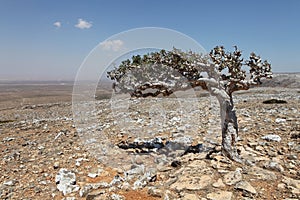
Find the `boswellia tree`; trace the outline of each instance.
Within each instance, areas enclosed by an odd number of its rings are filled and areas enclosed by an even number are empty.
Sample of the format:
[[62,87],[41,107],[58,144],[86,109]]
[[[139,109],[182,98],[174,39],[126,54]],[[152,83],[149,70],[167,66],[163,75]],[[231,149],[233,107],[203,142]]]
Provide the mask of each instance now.
[[[189,88],[201,87],[209,92],[218,99],[220,106],[220,112],[222,132],[222,152],[231,159],[237,161],[241,161],[236,150],[236,142],[238,135],[238,126],[236,113],[234,107],[233,96],[233,92],[240,90],[247,90],[253,85],[260,85],[262,78],[272,78],[271,65],[266,61],[262,61],[260,57],[253,53],[250,54],[249,60],[244,60],[240,50],[235,46],[234,52],[226,52],[223,46],[217,46],[207,55],[198,54],[192,51],[184,52],[178,49],[174,49],[170,51],[163,50],[142,55],[134,55],[131,60],[128,59],[121,62],[119,66],[108,72],[108,77],[114,81],[113,88],[118,91],[128,93],[133,97],[155,97],[159,95],[167,96],[177,91],[191,89]],[[248,67],[250,73],[245,73]]]

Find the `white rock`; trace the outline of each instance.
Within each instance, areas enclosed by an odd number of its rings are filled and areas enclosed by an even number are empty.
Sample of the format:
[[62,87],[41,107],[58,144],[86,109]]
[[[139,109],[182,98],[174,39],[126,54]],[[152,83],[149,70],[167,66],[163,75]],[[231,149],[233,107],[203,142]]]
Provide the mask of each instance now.
[[96,173],[88,173],[88,175],[87,176],[91,178],[95,178],[99,175]]
[[7,138],[3,138],[4,143],[5,142],[8,142],[16,139],[12,137],[5,137]]
[[117,194],[112,194],[111,197],[112,200],[122,200],[125,199],[121,196]]
[[76,185],[76,177],[74,173],[64,168],[61,168],[56,176],[55,181],[57,185],[57,189],[63,193],[63,195],[65,195],[74,192],[78,191],[80,188],[80,187]]
[[277,123],[282,123],[286,122],[286,119],[278,118],[276,118],[275,121]]
[[90,184],[83,186],[79,192],[80,197],[84,197],[93,189],[92,185],[88,185]]
[[3,183],[3,185],[10,186],[14,186],[16,182],[15,180],[9,180],[11,181],[7,181]]
[[269,141],[273,141],[280,142],[281,141],[281,137],[278,135],[272,134],[268,134],[270,135],[266,135],[261,138]]

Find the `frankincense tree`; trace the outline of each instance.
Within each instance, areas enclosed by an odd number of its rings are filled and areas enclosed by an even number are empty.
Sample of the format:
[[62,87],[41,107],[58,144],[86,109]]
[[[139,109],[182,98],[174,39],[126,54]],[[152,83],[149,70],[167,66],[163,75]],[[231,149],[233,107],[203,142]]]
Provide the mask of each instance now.
[[[175,48],[170,51],[163,50],[142,55],[134,55],[131,60],[128,59],[121,62],[119,66],[108,72],[108,77],[114,81],[113,88],[123,93],[128,93],[133,97],[155,97],[159,95],[168,96],[177,91],[186,90],[191,88],[200,87],[208,91],[217,98],[220,105],[220,110],[222,133],[222,152],[231,159],[236,161],[240,161],[236,148],[236,142],[238,135],[238,124],[232,95],[234,91],[243,90],[247,90],[253,85],[257,85],[261,84],[261,79],[266,78],[272,78],[271,66],[266,60],[262,62],[261,57],[252,52],[248,60],[243,60],[241,51],[235,46],[234,52],[226,52],[223,46],[217,46],[207,55],[198,54],[192,51],[184,52]],[[249,69],[248,76],[244,67]]]

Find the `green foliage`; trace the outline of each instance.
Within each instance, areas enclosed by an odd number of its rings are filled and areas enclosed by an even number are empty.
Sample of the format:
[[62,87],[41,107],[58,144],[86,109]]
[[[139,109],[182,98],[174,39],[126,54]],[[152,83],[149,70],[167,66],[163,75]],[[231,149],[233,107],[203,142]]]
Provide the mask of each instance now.
[[[115,82],[115,86],[122,92],[129,92],[132,96],[156,96],[160,94],[169,95],[178,90],[184,90],[188,88],[200,86],[205,89],[207,86],[208,79],[201,76],[201,72],[207,72],[208,78],[218,81],[219,85],[230,95],[235,91],[245,89],[249,89],[250,85],[261,84],[261,78],[272,78],[271,65],[266,61],[262,62],[260,57],[252,53],[249,60],[244,61],[241,51],[235,46],[234,52],[225,52],[224,46],[217,46],[207,55],[198,54],[190,51],[184,52],[175,48],[170,51],[162,50],[158,52],[154,52],[143,55],[135,55],[130,59],[122,61],[120,65],[107,73],[108,77]],[[247,76],[246,71],[242,69],[244,65],[250,67],[250,79],[246,80]],[[157,90],[154,93],[147,95],[141,93],[149,88]]]

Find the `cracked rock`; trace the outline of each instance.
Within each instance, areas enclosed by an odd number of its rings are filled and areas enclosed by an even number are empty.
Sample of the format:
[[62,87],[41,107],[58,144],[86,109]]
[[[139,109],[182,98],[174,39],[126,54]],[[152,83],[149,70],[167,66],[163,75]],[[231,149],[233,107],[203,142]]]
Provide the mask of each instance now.
[[232,171],[228,173],[224,176],[224,183],[227,185],[233,185],[242,180],[242,177],[241,170],[242,169],[238,168],[234,171]]
[[78,191],[81,188],[77,185],[76,184],[76,178],[75,173],[72,172],[64,168],[61,168],[56,176],[55,181],[57,185],[57,189],[63,193],[63,195],[65,195],[74,192]]

